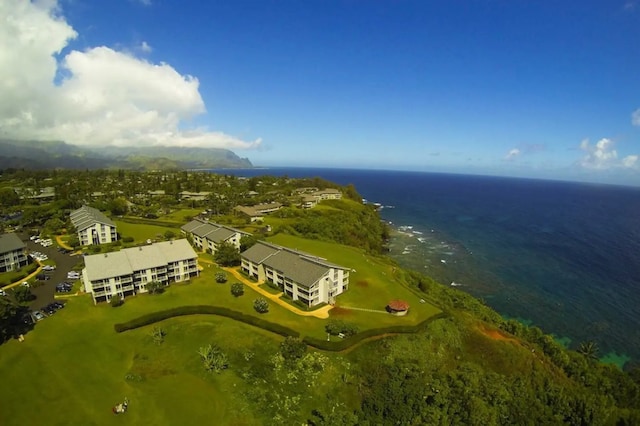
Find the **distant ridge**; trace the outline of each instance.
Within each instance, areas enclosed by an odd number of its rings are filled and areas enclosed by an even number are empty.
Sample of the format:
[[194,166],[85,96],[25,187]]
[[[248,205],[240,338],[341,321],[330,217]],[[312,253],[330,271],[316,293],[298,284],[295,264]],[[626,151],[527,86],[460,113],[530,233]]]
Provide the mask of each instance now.
[[25,169],[51,169],[55,168],[82,169],[119,168],[137,170],[203,169],[214,168],[253,168],[252,163],[246,158],[241,158],[228,149],[213,148],[171,147],[162,146],[144,147],[86,147],[73,145],[60,141],[23,141],[7,139],[0,139],[0,169],[12,168]]

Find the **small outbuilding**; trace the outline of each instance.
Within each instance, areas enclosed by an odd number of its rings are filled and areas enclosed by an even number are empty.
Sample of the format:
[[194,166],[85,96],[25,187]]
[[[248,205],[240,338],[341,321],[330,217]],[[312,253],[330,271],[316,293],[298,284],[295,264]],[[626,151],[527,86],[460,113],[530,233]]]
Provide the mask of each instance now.
[[403,316],[407,314],[410,306],[406,301],[400,300],[391,300],[386,307],[386,309],[390,314],[398,316]]

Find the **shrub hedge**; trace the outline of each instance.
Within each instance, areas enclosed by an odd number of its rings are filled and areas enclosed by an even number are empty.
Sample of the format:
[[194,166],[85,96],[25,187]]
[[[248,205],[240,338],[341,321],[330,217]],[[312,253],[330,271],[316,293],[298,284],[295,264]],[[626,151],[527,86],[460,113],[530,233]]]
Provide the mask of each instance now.
[[114,329],[118,333],[152,324],[172,317],[189,315],[206,314],[222,316],[233,319],[276,333],[285,337],[290,336],[299,337],[299,332],[282,325],[264,320],[264,319],[249,315],[223,307],[204,305],[193,305],[191,306],[184,306],[155,312],[135,318],[127,322],[114,325]]
[[318,349],[335,352],[342,351],[368,338],[374,337],[386,334],[399,334],[416,333],[432,321],[446,317],[447,313],[442,313],[429,318],[414,326],[406,325],[391,326],[365,330],[339,341],[329,341],[308,336],[306,336],[301,340],[305,343]]
[[[115,324],[114,329],[118,333],[152,324],[172,317],[201,314],[217,315],[237,320],[250,325],[284,336],[300,337],[299,332],[285,326],[223,307],[204,305],[192,305],[179,307],[155,312],[135,318],[127,322]],[[414,326],[406,325],[391,326],[365,330],[357,334],[339,341],[328,341],[308,336],[303,337],[302,341],[306,344],[321,350],[336,352],[345,350],[368,338],[389,334],[401,334],[416,333],[431,322],[449,316],[444,312],[427,319]]]

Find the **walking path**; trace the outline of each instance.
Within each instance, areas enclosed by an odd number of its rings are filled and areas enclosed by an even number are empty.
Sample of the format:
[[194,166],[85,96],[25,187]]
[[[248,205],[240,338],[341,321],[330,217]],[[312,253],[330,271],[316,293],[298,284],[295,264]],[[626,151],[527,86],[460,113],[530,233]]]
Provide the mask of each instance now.
[[55,238],[58,245],[63,248],[68,250],[72,250],[74,249],[62,241],[62,237],[61,235],[57,235]]
[[39,266],[35,271],[26,277],[19,280],[2,288],[2,290],[6,290],[10,289],[19,285],[23,282],[27,281],[32,278],[34,277],[42,271],[42,266],[40,262],[36,262]]
[[350,310],[362,311],[366,312],[379,313],[388,314],[388,312],[384,310],[378,310],[363,308],[352,307],[341,305],[340,304],[340,308]]
[[[282,292],[276,294],[272,294],[260,287],[261,282],[253,282],[244,277],[236,268],[228,268],[221,268],[233,275],[236,279],[244,284],[267,299],[298,315],[315,317],[321,319],[325,319],[329,318],[329,311],[334,307],[330,305],[327,305],[321,308],[311,311],[304,311],[280,299],[283,294]],[[201,258],[197,260],[203,263],[214,264],[216,263]]]

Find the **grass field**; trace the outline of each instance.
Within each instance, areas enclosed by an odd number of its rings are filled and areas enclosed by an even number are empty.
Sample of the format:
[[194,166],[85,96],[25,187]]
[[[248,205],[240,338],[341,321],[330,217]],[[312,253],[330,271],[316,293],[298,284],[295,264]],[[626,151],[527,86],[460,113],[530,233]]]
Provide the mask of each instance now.
[[185,208],[186,209],[180,209],[170,213],[170,214],[162,217],[162,220],[177,222],[183,224],[188,222],[187,218],[192,218],[196,216],[202,212],[205,208],[193,208],[189,209]]
[[[69,298],[66,307],[51,317],[39,322],[22,343],[12,340],[0,346],[0,374],[3,384],[0,388],[0,425],[45,424],[76,425],[144,424],[163,425],[186,424],[234,424],[243,425],[270,423],[243,395],[253,390],[239,374],[251,363],[242,355],[250,351],[265,359],[277,351],[283,337],[230,319],[202,315],[173,318],[157,324],[117,334],[112,325],[152,312],[178,306],[206,304],[221,306],[257,316],[252,306],[257,293],[247,286],[243,296],[236,298],[230,292],[233,276],[224,284],[215,283],[216,266],[203,263],[202,275],[188,283],[173,284],[162,295],[140,295],[127,299],[122,307],[113,308],[108,304],[93,305],[88,294]],[[416,295],[392,279],[394,265],[381,259],[364,256],[358,249],[279,235],[275,242],[326,257],[331,261],[352,268],[350,289],[338,298],[338,304],[331,315],[356,324],[361,330],[395,324],[414,324],[440,312],[431,304],[420,304]],[[299,331],[303,335],[324,338],[326,320],[299,316],[271,302],[269,313],[260,316]],[[197,355],[198,348],[210,343],[218,344],[229,355],[230,369],[218,375],[205,372]],[[341,305],[381,310],[392,297],[408,300],[412,307],[409,316],[400,318],[380,313],[344,310]],[[130,410],[123,416],[112,415],[111,407],[127,396],[130,401]],[[161,326],[167,334],[163,345],[155,345],[150,333],[154,326]],[[157,231],[154,227],[135,225],[142,240]],[[339,376],[339,372],[322,375],[327,387],[332,375]],[[341,355],[326,353],[335,360]]]
[[175,234],[179,234],[180,230],[175,228],[144,224],[136,224],[115,220],[118,232],[122,237],[133,237],[136,242],[144,242],[148,239],[157,239],[159,235],[162,239],[165,231],[170,231]]
[[415,324],[440,312],[438,308],[428,303],[420,303],[420,296],[407,288],[394,277],[397,268],[388,258],[367,256],[361,249],[331,243],[309,240],[285,234],[279,234],[269,239],[274,243],[304,251],[325,258],[334,263],[351,269],[350,276],[349,289],[336,299],[337,308],[348,307],[376,310],[384,310],[388,302],[394,299],[401,299],[407,301],[411,307],[408,315],[400,318],[377,313],[347,311],[343,309],[335,309],[329,315],[348,317],[362,328],[372,328],[373,323],[375,327],[399,324]]

